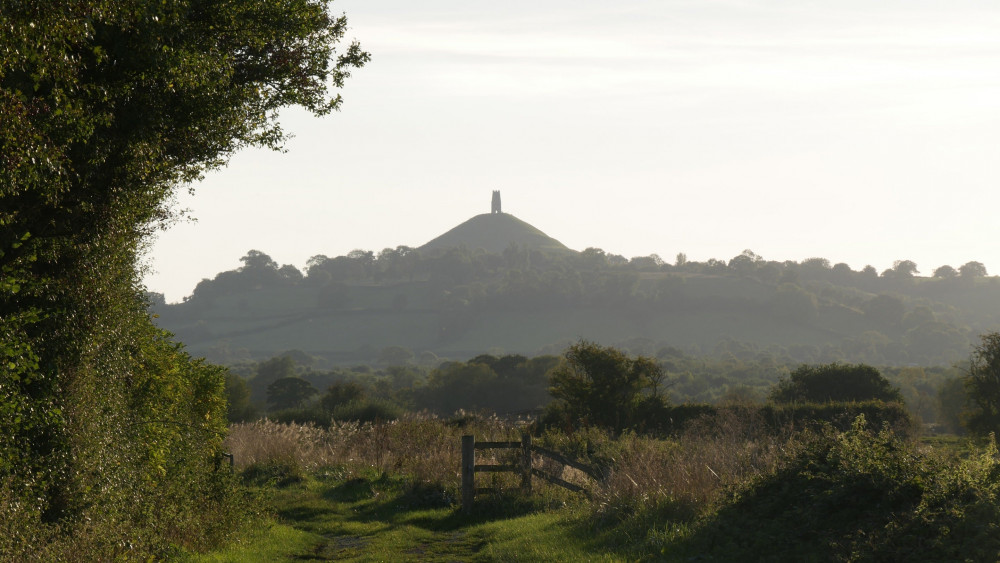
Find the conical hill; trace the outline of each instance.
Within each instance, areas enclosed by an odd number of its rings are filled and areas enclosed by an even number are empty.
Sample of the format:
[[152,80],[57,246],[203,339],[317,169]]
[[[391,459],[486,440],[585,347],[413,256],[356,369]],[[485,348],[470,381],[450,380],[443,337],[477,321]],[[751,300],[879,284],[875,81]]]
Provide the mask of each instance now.
[[475,216],[432,240],[419,248],[425,254],[463,246],[471,250],[481,249],[493,254],[500,254],[513,243],[520,247],[540,250],[552,253],[574,252],[557,240],[552,238],[533,226],[507,213],[497,213],[495,214],[482,214]]

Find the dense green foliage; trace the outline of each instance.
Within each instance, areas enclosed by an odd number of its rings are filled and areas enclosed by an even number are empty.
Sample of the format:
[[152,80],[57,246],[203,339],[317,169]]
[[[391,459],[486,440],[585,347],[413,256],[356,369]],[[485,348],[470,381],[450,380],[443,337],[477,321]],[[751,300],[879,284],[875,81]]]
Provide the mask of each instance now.
[[268,406],[272,409],[285,409],[298,407],[314,396],[318,394],[318,390],[308,382],[301,378],[292,376],[278,379],[268,385]]
[[771,393],[771,399],[779,403],[802,402],[841,402],[874,400],[885,401],[902,401],[902,396],[898,389],[893,388],[889,381],[874,367],[862,364],[855,365],[830,364],[818,366],[801,366],[792,372],[787,380],[783,380]]
[[[294,351],[260,362],[242,363],[231,367],[231,378],[246,379],[248,387],[260,388],[262,382],[279,373],[301,377],[322,393],[294,412],[268,413],[271,419],[309,421],[326,426],[335,408],[348,402],[378,402],[384,406],[395,405],[394,412],[427,410],[448,417],[460,410],[468,412],[493,412],[504,415],[532,415],[549,406],[547,422],[576,425],[580,419],[567,418],[562,410],[551,402],[549,373],[561,360],[555,356],[526,357],[481,355],[464,362],[446,361],[434,368],[413,364],[383,367],[359,365],[348,368],[316,369],[316,359],[299,351]],[[788,385],[789,366],[776,363],[773,357],[750,353],[735,346],[728,348],[724,359],[688,355],[676,349],[664,348],[654,360],[663,373],[662,394],[675,404],[665,414],[659,407],[642,418],[641,428],[650,431],[674,432],[688,419],[719,407],[761,405],[782,385]],[[967,408],[961,368],[927,368],[911,367],[882,369],[891,388],[885,395],[892,403],[866,400],[872,393],[855,394],[863,403],[850,398],[824,406],[827,396],[817,402],[766,406],[778,416],[772,417],[778,425],[793,421],[819,420],[836,423],[838,428],[861,412],[878,425],[884,420],[897,429],[916,423],[956,434],[964,431],[961,420]],[[246,397],[241,386],[231,385],[230,403],[245,404]],[[247,412],[266,413],[266,395],[261,395]],[[242,414],[232,421],[250,420]],[[819,371],[829,366],[811,366]]]
[[550,391],[554,399],[546,418],[552,423],[584,427],[592,425],[617,431],[653,424],[665,415],[666,399],[660,387],[665,373],[655,360],[641,356],[633,358],[619,350],[584,341],[573,345],[564,353],[564,360],[550,372]]
[[551,356],[543,356],[531,359],[517,355],[495,356],[484,354],[465,362],[446,362],[430,371],[425,385],[415,390],[411,401],[414,407],[425,408],[443,415],[449,415],[458,410],[481,411],[510,414],[541,409],[550,399],[547,376],[550,370],[558,360]]
[[974,407],[968,415],[966,425],[971,431],[984,436],[990,433],[1000,434],[1000,333],[992,332],[981,336],[981,340],[973,351],[966,380],[967,394]]
[[218,462],[226,418],[224,371],[192,359],[151,323],[140,284],[141,254],[149,233],[170,219],[174,191],[224,163],[232,152],[249,144],[279,148],[284,137],[275,117],[280,108],[296,104],[321,115],[338,108],[341,99],[330,91],[368,57],[354,44],[338,55],[334,49],[346,31],[346,19],[331,16],[326,1],[253,2],[94,0],[27,2],[1,0],[0,5],[0,357],[0,528],[0,554],[9,559],[136,559],[166,553],[176,544],[205,545],[225,531],[227,516],[241,514],[240,503]]
[[678,560],[707,555],[720,560],[870,561],[994,561],[1000,552],[1000,539],[995,532],[1000,523],[1000,476],[994,445],[963,460],[930,457],[886,431],[876,432],[866,429],[861,418],[854,428],[844,433],[826,432],[813,436],[777,471],[747,486],[695,528],[691,534],[662,553]]
[[[774,431],[790,424],[800,428],[822,422],[844,429],[860,413],[878,427],[885,423],[903,436],[912,433],[919,422],[934,422],[937,413],[905,408],[900,392],[890,385],[884,396],[889,403],[865,393],[844,396],[836,401],[801,399],[793,404],[762,403],[767,390],[779,383],[777,372],[757,384],[766,385],[758,395],[738,393],[748,381],[742,369],[726,373],[726,367],[690,357],[684,361],[700,365],[703,371],[686,378],[702,378],[720,387],[711,404],[683,396],[684,404],[668,406],[667,389],[674,395],[674,372],[682,358],[673,354],[667,362],[645,357],[632,357],[620,350],[582,342],[568,348],[562,358],[481,355],[464,362],[445,362],[429,371],[397,366],[378,371],[365,366],[321,371],[296,366],[293,356],[309,362],[308,356],[294,352],[249,366],[235,366],[234,371],[256,372],[249,382],[275,374],[274,366],[283,366],[278,372],[294,374],[284,379],[306,389],[326,389],[317,398],[304,394],[290,404],[270,405],[268,418],[281,421],[310,422],[326,428],[333,420],[392,420],[406,412],[428,411],[442,417],[461,413],[498,413],[504,415],[541,415],[542,426],[565,428],[595,426],[620,431],[628,429],[660,435],[676,434],[697,418],[727,412],[743,412],[755,416]],[[926,379],[916,385],[934,387],[923,371],[907,367],[906,378],[896,377],[912,391],[917,374]],[[809,367],[813,370],[842,369],[842,365]],[[925,397],[934,411],[936,396]]]
[[647,428],[658,431],[653,435],[676,435],[685,431],[691,425],[706,420],[721,420],[731,417],[751,419],[757,422],[763,430],[769,433],[779,433],[787,428],[803,429],[825,427],[841,431],[849,430],[857,417],[863,417],[871,429],[890,429],[896,436],[908,438],[919,434],[919,429],[911,413],[900,403],[887,403],[880,401],[777,404],[730,404],[720,405],[698,404],[684,404],[671,406],[665,409],[661,417],[647,422]]

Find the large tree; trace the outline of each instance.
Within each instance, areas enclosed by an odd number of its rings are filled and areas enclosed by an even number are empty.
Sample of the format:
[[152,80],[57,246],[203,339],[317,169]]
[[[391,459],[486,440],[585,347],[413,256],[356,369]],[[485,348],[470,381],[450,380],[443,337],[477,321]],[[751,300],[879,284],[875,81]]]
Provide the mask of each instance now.
[[564,418],[566,422],[598,426],[616,430],[656,424],[647,418],[666,405],[665,397],[661,393],[660,385],[665,375],[662,369],[653,359],[641,356],[633,357],[613,347],[604,347],[595,343],[582,341],[567,348],[563,361],[550,372],[550,392],[555,400],[548,410]]
[[369,59],[356,43],[337,51],[347,29],[346,18],[332,15],[327,0],[165,0],[159,3],[136,0],[0,0],[0,434],[0,498],[18,499],[0,506],[0,532],[19,525],[20,534],[1,533],[0,552],[11,555],[38,545],[53,545],[54,538],[37,536],[43,528],[72,535],[79,529],[94,530],[105,550],[94,559],[144,559],[159,552],[166,535],[180,533],[151,502],[187,493],[178,483],[202,471],[193,466],[218,446],[225,413],[223,373],[191,360],[151,324],[142,298],[139,256],[150,233],[170,220],[172,194],[222,164],[238,149],[249,146],[280,148],[285,137],[277,118],[279,109],[296,104],[320,116],[340,107],[339,88],[350,71]]
[[780,403],[803,402],[835,402],[879,400],[889,402],[902,402],[902,396],[899,390],[891,385],[877,368],[863,364],[844,364],[834,363],[814,366],[803,365],[792,372],[789,378],[781,381],[771,393],[771,399]]
[[279,379],[270,384],[267,389],[267,402],[270,409],[275,410],[288,409],[298,407],[314,396],[318,394],[318,390],[307,381],[299,377],[292,376]]
[[972,407],[965,421],[966,427],[972,432],[979,435],[986,435],[990,433],[1000,433],[1000,332],[991,332],[980,337],[980,343],[974,347],[965,381],[967,395]]

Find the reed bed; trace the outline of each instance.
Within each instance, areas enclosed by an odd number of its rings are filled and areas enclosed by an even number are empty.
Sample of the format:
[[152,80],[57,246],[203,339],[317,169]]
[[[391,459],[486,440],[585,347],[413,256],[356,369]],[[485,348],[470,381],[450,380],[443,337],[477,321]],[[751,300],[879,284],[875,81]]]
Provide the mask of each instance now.
[[752,409],[746,412],[726,411],[696,420],[677,438],[664,440],[630,436],[620,439],[620,452],[595,498],[601,507],[608,510],[670,505],[691,517],[708,509],[730,488],[743,484],[759,476],[773,472],[791,447],[794,439],[791,429],[775,433]]
[[[606,477],[599,482],[550,461],[536,460],[549,472],[590,488],[596,510],[619,511],[670,505],[691,517],[709,508],[729,488],[773,471],[790,446],[792,431],[775,433],[752,409],[745,412],[731,410],[693,421],[679,437],[663,439],[628,434],[616,436],[594,429],[574,433],[546,432],[537,442],[602,468]],[[425,484],[454,493],[460,485],[460,436],[473,433],[478,440],[518,440],[529,421],[471,416],[448,420],[425,414],[412,414],[396,421],[372,424],[333,423],[328,430],[307,424],[281,424],[266,420],[232,425],[226,443],[239,468],[280,465],[293,473],[335,467],[350,473],[371,470],[406,476],[415,484]],[[512,450],[487,450],[477,454],[480,463],[511,463]],[[501,488],[517,486],[514,476],[482,476]]]
[[281,465],[294,471],[313,471],[323,467],[337,467],[347,471],[373,470],[404,475],[417,483],[434,484],[457,489],[460,483],[460,439],[463,434],[475,434],[479,440],[518,440],[525,421],[503,419],[496,417],[463,416],[457,421],[446,421],[430,414],[411,414],[394,421],[374,423],[334,422],[327,430],[310,424],[286,424],[263,420],[232,425],[224,446],[233,454],[236,466],[242,470],[252,466]]

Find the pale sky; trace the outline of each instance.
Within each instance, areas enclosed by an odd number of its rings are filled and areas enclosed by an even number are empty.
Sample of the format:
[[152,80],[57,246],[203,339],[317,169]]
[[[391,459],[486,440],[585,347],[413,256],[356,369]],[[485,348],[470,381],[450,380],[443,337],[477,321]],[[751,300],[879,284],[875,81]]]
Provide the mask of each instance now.
[[148,253],[147,287],[174,302],[190,294],[199,280],[239,266],[239,258],[252,248],[300,268],[314,255],[338,256],[352,250],[421,245],[476,214],[489,212],[492,189],[501,190],[504,209],[578,251],[591,246],[628,257],[658,254],[670,263],[680,251],[690,260],[729,259],[746,249],[777,261],[822,257],[860,269],[869,263],[881,271],[900,259],[914,260],[924,276],[940,265],[982,261],[991,274],[1000,274],[997,212],[1000,206],[1000,5],[993,1],[727,0],[594,1],[336,0],[333,11],[346,11],[354,37],[372,54],[372,61],[348,80],[342,112],[320,119],[292,110],[285,114],[283,126],[296,135],[283,152],[246,151],[177,199],[198,222],[178,224],[157,236]]

